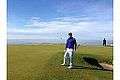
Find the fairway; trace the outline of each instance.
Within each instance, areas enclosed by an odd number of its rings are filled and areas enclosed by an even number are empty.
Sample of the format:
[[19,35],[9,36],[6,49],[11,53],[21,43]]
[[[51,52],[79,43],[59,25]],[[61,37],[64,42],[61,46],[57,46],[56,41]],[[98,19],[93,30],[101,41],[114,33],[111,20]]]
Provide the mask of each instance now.
[[76,53],[75,54],[74,59],[74,63],[76,66],[76,67],[72,69],[68,69],[67,66],[63,66],[59,65],[63,62],[64,49],[64,45],[60,44],[46,45],[42,44],[40,45],[8,45],[8,80],[112,80],[112,76],[113,72],[111,71],[106,71],[97,69],[95,66],[92,66],[88,64],[83,61],[82,57],[91,57],[96,59],[101,63],[105,63],[112,64],[113,62],[113,47],[92,46],[80,46]]

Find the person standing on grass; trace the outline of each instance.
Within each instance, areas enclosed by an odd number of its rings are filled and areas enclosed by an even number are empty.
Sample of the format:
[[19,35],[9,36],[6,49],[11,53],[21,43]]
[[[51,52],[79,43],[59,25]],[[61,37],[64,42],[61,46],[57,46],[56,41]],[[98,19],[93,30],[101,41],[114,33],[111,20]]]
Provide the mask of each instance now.
[[76,39],[72,37],[72,33],[71,32],[67,35],[69,35],[69,39],[68,37],[65,48],[65,51],[63,64],[60,65],[65,65],[66,64],[67,54],[69,55],[70,61],[69,60],[70,63],[68,68],[72,68],[73,66],[73,59],[74,51],[76,51],[77,43],[76,44]]
[[103,46],[106,46],[106,42],[105,37],[103,41]]

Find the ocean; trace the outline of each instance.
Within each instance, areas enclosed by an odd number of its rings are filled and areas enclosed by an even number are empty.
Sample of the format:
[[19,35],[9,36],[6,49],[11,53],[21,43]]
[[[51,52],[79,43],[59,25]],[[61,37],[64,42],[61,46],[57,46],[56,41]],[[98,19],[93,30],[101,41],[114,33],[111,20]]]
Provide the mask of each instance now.
[[[67,41],[63,40],[51,39],[7,39],[7,44],[59,44],[63,43],[63,44]],[[77,43],[81,45],[102,45],[102,40],[77,40]],[[107,41],[107,44],[112,44],[113,42],[114,41],[111,40]]]

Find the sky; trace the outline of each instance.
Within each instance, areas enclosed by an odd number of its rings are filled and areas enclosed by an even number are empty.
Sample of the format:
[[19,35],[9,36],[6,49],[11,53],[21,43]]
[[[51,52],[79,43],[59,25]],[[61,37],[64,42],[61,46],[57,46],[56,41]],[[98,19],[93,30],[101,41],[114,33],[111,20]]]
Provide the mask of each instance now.
[[7,18],[8,16],[8,24],[7,22],[8,28],[8,39],[62,39],[60,38],[65,39],[68,37],[68,32],[72,32],[74,37],[78,39],[79,40],[100,40],[104,38],[104,37],[107,39],[112,40],[112,19],[113,9],[112,0],[33,0],[8,0],[8,10],[7,8],[8,13]]

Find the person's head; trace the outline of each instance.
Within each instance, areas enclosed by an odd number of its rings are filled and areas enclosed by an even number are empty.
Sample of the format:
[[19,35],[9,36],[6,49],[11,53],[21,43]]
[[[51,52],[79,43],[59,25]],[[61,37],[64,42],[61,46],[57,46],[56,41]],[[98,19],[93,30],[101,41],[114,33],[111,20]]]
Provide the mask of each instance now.
[[104,39],[105,41],[105,38]]
[[68,33],[69,37],[72,37],[72,33],[70,33],[72,32]]

